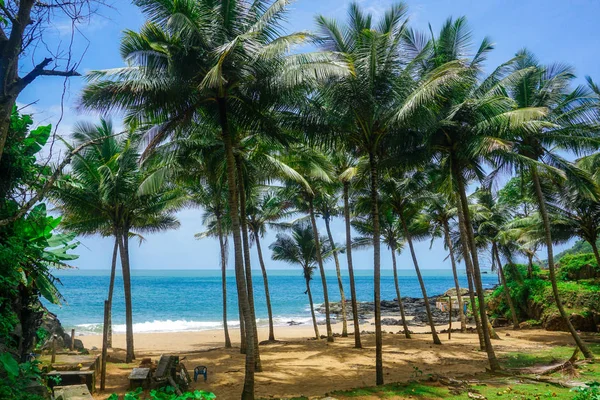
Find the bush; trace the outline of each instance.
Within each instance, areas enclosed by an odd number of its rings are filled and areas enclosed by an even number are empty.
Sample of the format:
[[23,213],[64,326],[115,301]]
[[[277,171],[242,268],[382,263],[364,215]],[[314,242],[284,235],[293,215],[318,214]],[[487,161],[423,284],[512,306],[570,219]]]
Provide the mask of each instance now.
[[585,253],[587,254],[566,255],[562,257],[559,263],[559,269],[558,278],[564,281],[571,280],[590,279],[588,278],[600,277],[600,268],[597,263],[593,253]]
[[588,387],[582,387],[574,388],[573,391],[577,394],[573,398],[573,400],[600,400],[600,382],[593,382],[588,384]]
[[[132,392],[127,392],[124,396],[124,400],[144,400],[148,399],[153,400],[211,400],[216,399],[216,396],[212,393],[205,391],[196,390],[193,392],[186,392],[181,395],[177,395],[174,388],[170,386],[151,390],[149,394],[150,397],[143,397],[143,391],[141,387]],[[119,396],[114,393],[106,400],[118,400]]]

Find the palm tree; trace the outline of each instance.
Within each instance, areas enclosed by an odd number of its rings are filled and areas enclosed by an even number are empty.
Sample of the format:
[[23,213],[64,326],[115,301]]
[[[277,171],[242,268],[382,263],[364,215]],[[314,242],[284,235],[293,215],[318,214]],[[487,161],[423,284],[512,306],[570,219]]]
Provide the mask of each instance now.
[[264,238],[267,226],[280,220],[291,214],[291,203],[281,198],[271,191],[263,193],[254,190],[253,195],[247,205],[248,225],[251,232],[253,242],[255,243],[263,277],[269,322],[269,341],[275,341],[273,322],[273,317],[268,282],[268,278],[263,256],[261,244],[261,238]]
[[284,15],[287,0],[278,0],[270,4],[264,1],[242,2],[231,0],[205,0],[168,2],[157,0],[135,0],[149,20],[138,33],[127,30],[121,45],[122,55],[129,66],[113,70],[92,72],[89,77],[93,82],[83,90],[82,102],[85,107],[103,110],[126,110],[126,121],[147,132],[149,143],[147,153],[170,135],[188,135],[198,121],[210,121],[220,129],[220,139],[224,146],[229,205],[234,247],[234,256],[238,297],[246,327],[246,369],[242,399],[254,398],[255,343],[253,314],[245,275],[240,214],[240,194],[236,179],[237,171],[234,147],[238,139],[237,134],[241,127],[258,126],[265,132],[278,134],[277,126],[271,122],[272,111],[293,94],[296,87],[345,71],[343,67],[331,63],[332,57],[326,54],[289,54],[289,47],[304,42],[312,37],[304,32],[280,36],[280,22]]
[[353,265],[352,254],[351,222],[350,213],[350,188],[351,184],[355,179],[357,172],[357,161],[346,152],[337,152],[332,158],[335,174],[343,187],[342,191],[345,226],[346,252],[349,277],[354,330],[355,348],[362,348],[360,335],[360,331],[357,299]]
[[[98,126],[88,123],[79,123],[73,134],[76,145],[92,141],[98,142],[75,157],[72,163],[72,169],[53,195],[58,207],[64,215],[65,229],[89,234],[96,233],[107,235],[110,231],[114,235],[120,255],[123,274],[126,316],[126,339],[127,347],[126,362],[130,362],[134,359],[133,326],[129,247],[130,236],[137,236],[143,239],[141,234],[147,232],[151,233],[179,227],[179,223],[173,213],[183,205],[185,200],[180,191],[166,185],[159,186],[148,192],[140,190],[151,172],[140,168],[139,164],[140,156],[136,149],[136,136],[116,138],[110,122],[102,120]],[[111,287],[114,283],[114,275],[111,271]],[[112,296],[112,287],[108,293]]]
[[431,223],[432,238],[439,236],[443,236],[444,244],[448,251],[453,273],[454,282],[457,295],[457,300],[459,308],[459,316],[461,324],[461,332],[466,332],[466,316],[464,310],[464,306],[459,283],[457,267],[457,261],[454,252],[454,247],[451,238],[450,222],[454,217],[456,213],[456,208],[450,208],[449,201],[443,193],[429,193],[425,213],[420,217]]
[[[232,348],[229,332],[227,318],[227,286],[226,282],[227,276],[227,236],[229,221],[225,224],[224,221],[227,215],[226,204],[226,190],[222,180],[218,179],[210,179],[210,176],[205,182],[195,186],[192,189],[192,201],[202,207],[204,211],[203,222],[209,229],[194,236],[198,239],[216,236],[219,242],[221,267],[222,293],[223,320],[225,348]],[[243,336],[246,332],[242,332],[241,340],[243,345]]]
[[558,309],[578,347],[587,359],[594,356],[575,330],[561,301],[556,280],[553,249],[553,239],[547,203],[547,194],[544,190],[540,173],[553,174],[552,179],[559,179],[564,176],[584,194],[593,195],[593,188],[585,173],[559,155],[556,151],[563,149],[578,154],[586,150],[596,150],[599,144],[597,133],[595,108],[598,104],[598,100],[587,87],[581,86],[571,89],[571,84],[575,77],[572,67],[562,64],[542,66],[530,52],[523,50],[518,55],[518,62],[514,68],[525,72],[508,87],[510,95],[519,110],[539,109],[543,111],[538,119],[519,129],[510,129],[505,137],[510,144],[503,153],[501,167],[511,165],[520,170],[527,171],[533,182],[535,196],[544,229],[544,243],[547,249],[549,274],[555,301]]
[[[381,239],[383,243],[387,245],[391,253],[395,288],[398,305],[405,336],[408,340],[411,338],[407,323],[398,279],[396,253],[401,251],[403,244],[401,241],[403,238],[403,232],[400,220],[395,216],[389,207],[380,213],[381,219],[380,225],[381,229]],[[359,234],[364,235],[354,239],[352,246],[356,248],[368,246],[372,246],[373,240],[372,234],[374,229],[368,218],[357,217],[352,221],[352,225]]]
[[[292,232],[291,236],[286,234],[277,234],[276,241],[269,246],[272,251],[272,259],[278,261],[283,261],[295,265],[300,265],[303,270],[303,275],[306,285],[306,292],[308,295],[314,331],[316,340],[320,338],[314,308],[310,284],[313,272],[317,267],[319,260],[325,260],[333,256],[326,237],[321,238],[322,245],[318,246],[314,235],[314,231],[311,225],[307,223],[299,223],[292,226]],[[321,254],[317,253],[320,250]]]
[[330,222],[333,217],[339,215],[339,198],[336,193],[338,188],[332,185],[332,187],[324,189],[317,198],[317,211],[321,216],[325,223],[326,230],[329,243],[333,250],[333,255],[340,294],[340,298],[342,317],[342,337],[348,337],[347,323],[346,299],[342,281],[340,265],[335,243],[331,229]]
[[442,344],[437,334],[425,285],[420,269],[416,253],[414,249],[413,238],[425,235],[429,227],[414,230],[422,207],[419,201],[422,193],[425,188],[423,182],[426,182],[425,174],[418,172],[413,173],[402,177],[399,173],[396,177],[387,176],[383,181],[381,187],[383,195],[384,201],[393,211],[398,217],[403,234],[408,245],[423,297],[434,344]]
[[403,99],[401,94],[407,80],[400,80],[402,69],[400,46],[405,24],[406,6],[402,3],[393,4],[378,23],[373,20],[372,16],[363,12],[357,3],[350,3],[347,24],[342,24],[323,16],[317,16],[317,24],[323,37],[323,49],[339,52],[350,66],[351,74],[335,81],[323,88],[315,101],[316,106],[311,109],[310,118],[315,119],[322,115],[324,123],[333,122],[333,133],[342,142],[362,156],[368,159],[372,209],[370,214],[373,225],[374,298],[376,347],[376,385],[384,384],[383,365],[380,294],[381,260],[378,194],[379,186],[379,164],[385,152],[385,140],[392,130],[393,116]]
[[497,199],[492,193],[490,188],[480,188],[474,192],[472,196],[483,209],[479,214],[479,218],[475,217],[473,219],[478,219],[476,232],[477,238],[483,246],[490,247],[491,253],[492,264],[498,268],[498,272],[503,289],[506,301],[509,307],[513,324],[513,329],[519,329],[519,323],[514,304],[512,300],[505,276],[502,263],[500,257],[500,252],[499,248],[502,246],[509,251],[506,252],[510,258],[511,251],[506,247],[510,243],[501,243],[501,236],[512,216],[508,207],[498,203]]

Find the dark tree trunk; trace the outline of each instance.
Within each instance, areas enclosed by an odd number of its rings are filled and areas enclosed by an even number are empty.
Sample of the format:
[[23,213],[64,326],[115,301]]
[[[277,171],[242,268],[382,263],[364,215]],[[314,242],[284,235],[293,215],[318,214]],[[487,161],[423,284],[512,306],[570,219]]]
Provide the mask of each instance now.
[[533,274],[533,255],[528,253],[527,256],[528,260],[527,271],[527,278],[530,279],[532,278]]
[[464,214],[460,200],[457,200],[457,207],[459,223],[459,229],[461,246],[465,263],[471,307],[472,312],[479,340],[480,350],[485,351],[485,344],[481,322],[478,311],[475,296],[475,290],[472,275],[473,277],[473,266],[472,261],[468,247],[468,240],[466,236],[466,229],[464,225]]
[[467,325],[464,307],[464,303],[460,291],[460,286],[458,276],[458,274],[454,252],[450,236],[450,230],[448,225],[448,221],[445,220],[443,223],[444,235],[447,247],[448,247],[451,263],[456,292],[457,292],[457,298],[459,310],[459,316],[461,324],[461,332],[466,332]]
[[393,271],[395,288],[396,292],[397,300],[405,335],[406,339],[411,339],[411,335],[407,324],[401,294],[399,284],[397,270],[396,249],[393,245],[389,248],[391,249]]
[[532,166],[531,172],[534,183],[540,214],[541,214],[545,232],[545,244],[547,248],[549,274],[551,282],[554,298],[558,309],[570,332],[578,347],[586,358],[590,359],[594,358],[591,352],[582,340],[572,324],[561,300],[557,285],[555,270],[553,251],[553,245],[550,227],[550,223],[546,207],[545,200],[542,190],[539,176],[536,168]]
[[459,195],[463,210],[464,224],[466,231],[467,244],[469,248],[472,260],[473,272],[473,280],[477,294],[478,299],[480,316],[485,347],[491,370],[496,371],[501,369],[491,342],[490,331],[490,327],[486,310],[485,294],[481,279],[481,273],[478,260],[477,249],[475,244],[473,230],[470,218],[466,193],[462,177],[455,169],[454,177],[457,182]]
[[406,239],[408,243],[412,259],[418,279],[421,289],[424,300],[427,315],[429,323],[434,344],[441,345],[441,341],[438,336],[435,328],[435,324],[433,318],[425,285],[421,274],[420,269],[414,248],[411,235],[409,231],[403,214],[403,210],[400,210],[400,217]]
[[253,284],[250,255],[249,237],[246,213],[246,195],[240,158],[234,157],[236,163],[238,178],[240,209],[240,221],[242,236],[243,252],[244,266],[245,264],[246,283],[248,295],[249,308],[251,317],[251,324],[249,328],[246,324],[246,330],[252,329],[254,333],[254,351],[256,363],[255,368],[255,372],[262,372],[262,367],[261,363],[255,310],[253,288]]
[[330,313],[330,307],[328,295],[328,291],[325,272],[322,258],[321,253],[321,249],[318,229],[317,227],[313,203],[313,199],[312,194],[309,199],[309,213],[314,236],[315,236],[315,249],[322,282],[324,298],[325,310],[326,317],[327,339],[328,342],[333,342],[334,340],[331,326]]
[[351,304],[353,316],[355,344],[354,348],[362,348],[360,333],[358,309],[356,291],[354,276],[351,244],[352,246],[350,212],[349,201],[349,182],[344,182],[343,194],[344,202],[345,234],[346,232],[346,251],[348,267],[351,296]]
[[265,290],[266,302],[268,314],[269,326],[269,341],[275,341],[272,309],[268,282],[268,278],[261,247],[259,235],[255,233],[255,239],[259,261],[261,268],[263,279],[264,286]]
[[246,348],[246,340],[245,325],[245,321],[242,310],[241,306],[239,304],[239,300],[238,303],[238,310],[240,325],[239,324],[240,334],[240,352],[241,354],[245,354],[247,353]]
[[223,237],[222,222],[222,218],[220,214],[216,215],[217,225],[217,232],[219,241],[220,249],[221,267],[222,289],[223,320],[224,334],[225,344],[225,348],[232,348],[229,332],[227,318],[227,282],[226,271],[227,265],[226,258],[226,250],[224,241]]
[[330,225],[330,217],[324,218],[327,233],[329,241],[333,250],[333,255],[336,268],[337,277],[341,300],[342,322],[342,337],[348,337],[347,326],[347,318],[346,299],[344,290],[342,280],[340,265],[338,257],[338,253],[335,249],[335,244],[331,230]]
[[[239,216],[239,204],[236,180],[236,164],[233,151],[233,139],[229,130],[227,118],[226,100],[223,98],[218,98],[220,122],[225,151],[228,187],[228,199],[232,228],[232,232],[234,244],[234,253],[236,277],[236,284],[238,295],[238,300],[245,326],[252,326],[252,323],[244,270],[241,231]],[[246,356],[245,365],[245,373],[243,389],[241,396],[241,400],[254,400],[255,350],[254,345],[255,341],[253,329],[247,329],[245,333]]]
[[492,256],[496,258],[496,261],[498,265],[499,274],[506,300],[509,306],[513,323],[513,329],[519,329],[519,322],[516,314],[516,310],[514,306],[506,280],[504,273],[503,268],[499,254],[498,248],[496,243],[492,243]]
[[596,240],[590,240],[587,242],[589,242],[592,248],[597,264],[600,268],[600,253],[599,253],[597,245]]
[[112,348],[112,304],[114,288],[114,285],[116,270],[117,259],[119,247],[119,239],[118,234],[115,233],[115,240],[111,264],[111,271],[109,284],[108,297],[109,306],[108,311],[108,327],[107,344],[108,348]]
[[374,275],[374,306],[376,355],[376,385],[384,385],[383,360],[382,330],[381,323],[381,268],[380,261],[381,257],[380,250],[380,228],[378,198],[378,176],[377,161],[372,151],[369,155],[370,173],[370,194],[372,206],[371,213],[371,217],[373,229],[373,239]]
[[129,237],[128,239],[129,227],[125,227],[121,233],[119,244],[121,259],[122,270],[124,289],[126,320],[126,363],[130,363],[135,359],[134,348],[133,326],[132,309],[131,278],[130,272],[129,251],[128,245]]
[[312,296],[310,288],[310,281],[309,279],[305,279],[307,292],[309,300],[314,331],[315,333],[315,337],[317,340],[321,338],[320,337],[316,318],[314,308]]

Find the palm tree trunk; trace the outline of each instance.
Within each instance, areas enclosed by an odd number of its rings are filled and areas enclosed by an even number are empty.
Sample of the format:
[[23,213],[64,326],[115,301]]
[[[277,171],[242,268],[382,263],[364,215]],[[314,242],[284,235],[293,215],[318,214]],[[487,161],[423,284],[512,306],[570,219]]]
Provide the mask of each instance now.
[[362,348],[360,333],[358,308],[355,283],[353,267],[352,253],[351,244],[352,246],[350,212],[349,201],[349,182],[344,182],[343,192],[344,204],[345,231],[346,235],[346,250],[351,296],[351,305],[352,309],[354,326],[355,348]]
[[376,385],[384,385],[382,336],[381,317],[381,266],[380,261],[381,257],[380,250],[380,228],[378,198],[378,175],[377,162],[374,155],[371,151],[369,155],[371,194],[370,192],[372,206],[371,213],[371,217],[373,228],[373,239],[374,275],[374,307],[376,354]]
[[460,292],[460,287],[455,257],[454,256],[454,252],[450,236],[450,231],[447,220],[444,220],[443,225],[445,239],[448,249],[451,262],[455,287],[457,294],[457,298],[459,310],[459,316],[461,324],[461,332],[465,333],[467,328],[466,323],[466,318],[464,310],[464,305],[461,293]]
[[312,194],[309,199],[309,212],[314,236],[315,244],[315,249],[320,272],[322,282],[326,317],[327,339],[328,342],[334,342],[333,335],[331,326],[330,315],[330,308],[328,295],[328,291],[325,272],[322,258],[321,253],[321,249],[318,231],[314,212],[313,199]]
[[260,356],[258,335],[256,321],[255,307],[254,303],[253,284],[250,255],[249,238],[246,213],[246,195],[242,170],[242,166],[239,158],[234,156],[236,164],[240,205],[240,218],[242,237],[244,263],[245,267],[246,281],[248,295],[249,309],[251,317],[251,323],[250,327],[246,326],[247,330],[251,328],[254,333],[255,358],[256,362],[255,368],[255,372],[262,372],[262,368]]
[[405,313],[403,304],[399,284],[397,271],[397,267],[396,254],[395,255],[396,248],[392,244],[391,249],[392,260],[394,279],[395,287],[397,299],[405,336],[407,339],[411,339],[411,335],[406,321]]
[[271,303],[270,294],[268,284],[268,278],[261,247],[259,234],[254,234],[260,264],[262,273],[264,286],[265,290],[266,302],[268,314],[269,326],[269,341],[275,341],[274,330],[273,317]]
[[513,329],[519,329],[519,322],[516,314],[516,310],[514,306],[506,280],[501,261],[499,254],[498,248],[496,243],[492,243],[492,256],[495,257],[498,265],[499,274],[503,288],[504,293],[510,310],[513,323]]
[[320,337],[314,309],[314,306],[312,296],[310,288],[310,280],[305,278],[306,285],[308,297],[309,297],[309,302],[310,306],[313,325],[314,330],[315,334],[315,337],[317,340],[321,338]]
[[473,271],[472,275],[478,299],[480,316],[483,336],[487,355],[491,370],[496,371],[501,369],[491,342],[490,333],[490,326],[486,311],[485,294],[481,279],[481,273],[478,260],[477,250],[474,239],[473,230],[470,218],[466,193],[462,177],[455,169],[454,176],[458,186],[459,195],[463,211],[462,215],[464,219],[464,227],[466,231],[467,245],[470,251],[472,261]]
[[459,224],[460,241],[461,241],[466,270],[471,307],[472,312],[478,336],[481,351],[485,350],[485,342],[481,323],[475,297],[475,290],[472,276],[473,274],[473,266],[472,261],[467,244],[468,240],[466,236],[466,229],[464,225],[464,214],[461,201],[457,200],[457,208]]
[[421,274],[420,269],[414,248],[411,235],[410,234],[403,214],[403,210],[400,210],[400,217],[406,239],[409,245],[410,252],[421,289],[424,300],[427,315],[429,323],[432,332],[433,343],[440,345],[442,344],[437,334],[434,323],[430,305],[423,279]]
[[112,349],[112,304],[114,288],[114,284],[116,271],[117,258],[119,247],[119,238],[117,233],[115,231],[115,240],[112,258],[111,267],[111,271],[109,283],[108,298],[108,324],[107,347]]
[[129,228],[125,227],[121,233],[121,236],[119,242],[124,289],[126,320],[126,357],[125,362],[130,363],[135,359],[134,348],[133,326],[132,311],[131,277],[130,272],[130,267],[128,245],[128,236]]
[[543,193],[541,187],[539,175],[536,167],[532,167],[531,171],[536,193],[540,213],[543,221],[545,233],[545,244],[547,248],[549,274],[551,282],[554,298],[558,309],[578,347],[586,358],[590,359],[594,358],[591,352],[582,340],[573,326],[561,301],[558,289],[554,262],[552,236],[551,235],[550,224]]
[[533,255],[529,253],[527,253],[528,262],[527,269],[527,278],[530,279],[532,278],[533,272]]
[[238,310],[240,327],[240,352],[241,354],[245,354],[247,353],[246,344],[245,321],[241,306],[238,299]]
[[336,268],[336,271],[341,300],[342,324],[342,337],[348,337],[347,326],[347,316],[346,301],[345,294],[342,281],[340,265],[338,257],[338,253],[335,249],[335,243],[332,234],[330,226],[330,218],[324,218],[328,237],[330,243],[333,250],[333,255]]
[[[228,187],[228,201],[230,212],[234,245],[234,254],[238,300],[245,326],[252,326],[252,323],[244,270],[242,244],[239,215],[239,205],[236,181],[236,165],[233,150],[232,138],[229,129],[227,118],[226,100],[223,98],[218,98],[220,122],[225,151]],[[245,373],[243,389],[241,396],[241,400],[254,400],[254,386],[255,362],[254,333],[253,329],[247,329],[245,333],[246,354],[245,365]]]
[[597,264],[600,268],[600,254],[597,247],[596,240],[591,240],[587,242],[589,242],[592,248],[594,255],[596,259]]
[[216,214],[217,228],[217,232],[219,241],[220,249],[221,264],[222,286],[222,293],[223,315],[223,322],[225,342],[225,348],[230,348],[232,347],[230,338],[229,334],[227,318],[227,298],[226,269],[227,265],[226,258],[226,250],[223,238],[222,225],[222,218],[220,214]]

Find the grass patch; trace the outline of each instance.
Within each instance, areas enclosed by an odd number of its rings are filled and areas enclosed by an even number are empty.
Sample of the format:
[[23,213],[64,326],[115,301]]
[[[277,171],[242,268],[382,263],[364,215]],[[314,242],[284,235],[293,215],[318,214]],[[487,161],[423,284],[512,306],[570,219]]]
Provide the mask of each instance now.
[[450,392],[447,388],[419,382],[409,382],[407,383],[397,383],[380,386],[363,388],[346,391],[340,391],[332,392],[331,395],[335,397],[347,398],[374,397],[384,399],[398,397],[426,399],[444,399],[450,397]]

